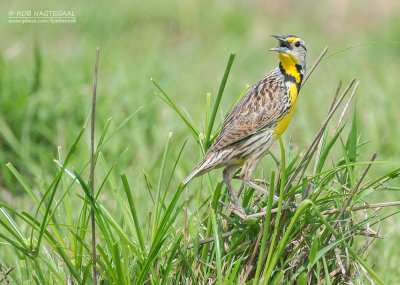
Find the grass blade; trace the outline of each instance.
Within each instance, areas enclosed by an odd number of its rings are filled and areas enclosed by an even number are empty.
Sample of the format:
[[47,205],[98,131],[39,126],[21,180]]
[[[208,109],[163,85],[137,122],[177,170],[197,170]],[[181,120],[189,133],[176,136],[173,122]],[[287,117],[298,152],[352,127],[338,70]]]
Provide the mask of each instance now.
[[217,283],[218,285],[222,285],[222,268],[221,255],[221,251],[219,235],[218,225],[216,220],[215,213],[214,209],[211,209],[211,216],[214,234],[215,247],[216,253],[216,262],[217,272],[216,270],[217,276]]
[[214,124],[215,118],[219,108],[220,103],[226,83],[236,54],[235,53],[231,53],[225,70],[223,78],[221,82],[217,96],[217,97],[214,104],[213,111],[211,114],[209,125],[206,126],[206,135],[205,139],[204,144],[205,149],[208,149],[212,130]]
[[197,129],[194,125],[190,124],[189,120],[185,117],[183,113],[175,104],[162,88],[159,85],[155,80],[151,79],[152,83],[154,84],[164,97],[163,97],[157,93],[155,94],[159,97],[169,105],[181,118],[189,129],[193,136],[197,141],[199,134],[199,133]]
[[131,191],[125,174],[121,174],[121,178],[123,183],[124,188],[128,201],[131,212],[134,222],[136,230],[136,231],[139,241],[140,246],[143,252],[145,252],[145,246],[144,237],[139,223],[135,206],[133,200]]

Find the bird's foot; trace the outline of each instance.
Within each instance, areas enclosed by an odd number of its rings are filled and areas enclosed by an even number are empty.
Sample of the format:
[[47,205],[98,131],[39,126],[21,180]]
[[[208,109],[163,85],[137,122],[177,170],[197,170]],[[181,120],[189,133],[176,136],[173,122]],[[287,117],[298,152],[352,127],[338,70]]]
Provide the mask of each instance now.
[[249,217],[249,215],[247,215],[243,207],[240,204],[241,208],[237,207],[234,205],[225,203],[221,201],[218,202],[232,211],[232,213],[236,214],[237,216],[243,220],[251,220],[247,217]]
[[222,204],[222,205],[236,213],[237,212],[241,214],[242,215],[246,215],[246,213],[242,205],[240,203],[238,206],[236,205],[224,203],[223,201],[219,200],[219,203]]
[[[227,204],[219,200],[220,204],[221,204],[228,208],[241,219],[247,221],[251,220],[255,220],[266,215],[267,213],[267,207],[262,208],[260,212],[255,213],[251,214],[245,214],[247,213],[241,211],[233,205],[231,204]],[[298,210],[299,204],[292,202],[288,205],[282,206],[281,209],[283,211],[288,211],[295,212],[297,208]],[[278,208],[273,208],[272,210],[271,208],[271,213],[276,213],[278,210]]]

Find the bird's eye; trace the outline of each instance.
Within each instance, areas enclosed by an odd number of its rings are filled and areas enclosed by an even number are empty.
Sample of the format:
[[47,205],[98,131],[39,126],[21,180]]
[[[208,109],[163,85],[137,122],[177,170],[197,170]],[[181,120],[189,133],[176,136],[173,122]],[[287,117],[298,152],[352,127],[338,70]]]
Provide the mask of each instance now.
[[300,42],[298,40],[295,44],[296,47],[300,47]]

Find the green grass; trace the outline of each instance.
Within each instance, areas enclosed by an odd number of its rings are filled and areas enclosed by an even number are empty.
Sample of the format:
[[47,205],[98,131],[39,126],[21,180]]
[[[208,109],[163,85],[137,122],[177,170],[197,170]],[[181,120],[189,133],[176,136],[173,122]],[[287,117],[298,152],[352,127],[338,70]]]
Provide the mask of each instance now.
[[[361,81],[356,95],[357,123],[346,115],[337,137],[331,137],[338,115],[334,116],[326,132],[315,174],[322,173],[299,187],[292,183],[291,193],[296,199],[319,184],[321,192],[309,196],[305,206],[267,214],[256,222],[243,222],[233,215],[227,217],[226,209],[217,203],[218,199],[228,201],[226,190],[220,183],[220,172],[216,171],[189,184],[186,237],[183,231],[185,197],[180,192],[179,183],[201,158],[217,131],[223,117],[248,84],[253,83],[276,65],[277,59],[266,50],[276,43],[267,35],[290,32],[305,39],[309,52],[309,65],[327,43],[331,54],[347,47],[374,41],[394,41],[400,29],[397,10],[392,8],[385,17],[351,6],[349,10],[365,16],[374,26],[363,25],[363,19],[350,17],[344,12],[342,19],[331,19],[335,26],[319,17],[311,3],[283,8],[258,2],[225,4],[212,1],[192,2],[173,1],[162,5],[157,1],[124,3],[111,7],[105,1],[95,5],[60,6],[56,8],[76,11],[78,23],[74,25],[18,25],[3,23],[0,28],[4,35],[0,65],[0,189],[1,217],[0,264],[3,270],[15,266],[9,277],[20,282],[34,278],[44,283],[66,282],[67,278],[91,282],[89,207],[95,207],[97,226],[99,270],[111,284],[145,280],[181,280],[214,278],[225,283],[236,283],[244,268],[249,271],[248,279],[267,274],[265,268],[273,272],[272,281],[289,274],[287,262],[297,260],[305,266],[295,267],[289,272],[301,280],[321,278],[315,272],[331,272],[336,262],[322,238],[312,238],[317,234],[328,234],[318,213],[331,208],[340,208],[345,199],[343,186],[353,189],[375,150],[379,160],[393,163],[374,163],[363,181],[377,184],[388,174],[392,179],[384,185],[373,190],[373,184],[365,186],[351,199],[351,207],[361,206],[363,200],[369,202],[398,200],[399,181],[397,174],[400,132],[396,98],[398,71],[396,60],[398,45],[384,43],[364,46],[345,51],[324,60],[302,90],[292,123],[283,137],[283,149],[277,143],[272,149],[275,158],[268,156],[259,166],[255,176],[270,181],[277,194],[299,162],[322,123],[339,78],[347,85],[354,76]],[[399,246],[395,230],[399,224],[397,215],[389,216],[396,208],[381,210],[367,222],[387,238],[375,242],[364,255],[357,254],[350,259],[364,258],[375,273],[388,284],[397,282],[399,258],[394,249]],[[90,139],[85,127],[89,114],[95,45],[101,45],[96,131],[96,198],[87,193],[89,151]],[[359,210],[347,224],[340,224],[336,247],[343,251],[347,245],[358,250],[364,240],[353,236],[358,227],[365,228],[364,215]],[[51,2],[33,3],[1,3],[2,11],[25,9],[48,9]],[[257,201],[255,193],[245,188],[243,199],[249,209],[256,211],[268,204],[268,196]],[[230,52],[237,53],[225,89],[219,87]],[[304,241],[276,260],[274,253],[289,249],[284,246],[297,239],[302,233]],[[154,90],[187,120],[183,123],[172,109],[155,95]],[[304,178],[312,179],[315,163],[312,159]],[[220,242],[202,244],[201,239],[211,236]],[[260,246],[263,250],[268,267],[258,257]],[[286,164],[285,174],[278,169],[281,159]],[[330,225],[335,215],[323,215]],[[299,251],[308,253],[302,259],[296,259]],[[327,4],[318,4],[316,8],[327,11]],[[231,231],[233,236],[224,239],[223,234]],[[275,235],[274,250],[268,249]],[[163,90],[165,94],[152,84],[150,78]],[[282,207],[288,198],[284,192]],[[287,242],[281,239],[287,232]],[[293,8],[298,16],[293,18]]]
[[[299,154],[286,156],[284,144],[280,139],[280,159],[273,155],[278,169],[272,171],[268,197],[260,197],[251,189],[244,188],[243,203],[248,211],[262,212],[266,205],[265,213],[249,221],[242,220],[218,202],[230,200],[225,187],[219,182],[214,189],[212,179],[208,176],[208,185],[203,187],[200,178],[198,192],[204,187],[214,194],[211,200],[191,202],[180,197],[183,189],[183,183],[171,193],[173,199],[166,199],[186,141],[184,140],[180,153],[175,159],[169,155],[172,133],[168,137],[162,158],[158,180],[155,184],[147,174],[149,196],[155,204],[150,213],[146,239],[141,225],[127,176],[121,175],[122,186],[118,186],[112,177],[116,162],[110,167],[101,152],[116,132],[107,135],[110,125],[108,121],[102,131],[95,153],[95,165],[100,160],[103,177],[93,196],[88,187],[89,183],[82,176],[89,163],[82,165],[79,170],[71,170],[69,165],[79,146],[86,128],[81,130],[64,159],[61,148],[57,162],[59,171],[48,187],[42,190],[43,196],[37,197],[19,173],[10,162],[7,166],[38,207],[34,215],[14,209],[4,203],[0,204],[4,218],[0,221],[4,231],[0,236],[8,246],[14,249],[29,271],[24,274],[21,267],[7,275],[8,280],[33,280],[39,283],[68,283],[70,279],[80,284],[93,283],[90,269],[92,265],[90,241],[89,210],[93,209],[98,230],[96,240],[98,253],[97,266],[101,282],[113,284],[189,282],[203,283],[213,279],[217,284],[228,283],[236,284],[246,282],[267,284],[302,282],[306,279],[313,283],[343,281],[347,279],[361,280],[371,278],[381,284],[385,283],[364,260],[362,252],[353,247],[359,247],[357,237],[361,232],[369,233],[365,225],[379,220],[375,214],[360,219],[356,213],[341,208],[361,204],[363,198],[381,185],[387,177],[393,179],[400,174],[399,168],[360,187],[365,174],[357,177],[358,168],[367,167],[365,173],[374,161],[357,161],[358,150],[361,145],[358,139],[357,119],[355,115],[346,142],[341,138],[342,156],[338,161],[332,160],[330,169],[323,170],[323,166],[333,145],[338,144],[343,127],[329,139],[327,127],[329,117],[301,160]],[[196,128],[155,81],[161,97],[174,109],[192,132],[202,153],[206,151],[209,140],[216,135],[198,136]],[[108,208],[101,203],[100,194],[107,188],[113,192],[114,200],[122,216],[118,222]],[[216,115],[234,57],[231,55],[212,113]],[[339,262],[333,251],[347,254],[346,273],[326,276],[339,268]],[[315,174],[297,176],[308,168],[319,144],[320,154],[315,161]],[[351,89],[355,92],[358,86],[353,80],[333,106],[333,113]],[[71,202],[81,204],[79,214],[71,219],[70,206]],[[326,218],[323,213],[331,208],[340,210],[339,216],[329,214]],[[183,220],[183,208],[188,202],[193,210],[185,213],[189,216]],[[207,238],[212,237],[211,244],[200,244],[200,236]],[[275,204],[271,196],[279,191],[279,201]],[[214,119],[210,119],[206,129],[213,130]],[[22,228],[30,228],[30,236],[23,235]],[[222,238],[222,232],[227,232],[230,238]],[[170,169],[166,167],[167,161],[175,166]],[[355,271],[362,266],[364,273]],[[121,130],[125,122],[115,129]],[[298,183],[293,183],[293,178],[298,179]],[[297,244],[293,249],[291,244]],[[239,267],[232,266],[239,263]]]

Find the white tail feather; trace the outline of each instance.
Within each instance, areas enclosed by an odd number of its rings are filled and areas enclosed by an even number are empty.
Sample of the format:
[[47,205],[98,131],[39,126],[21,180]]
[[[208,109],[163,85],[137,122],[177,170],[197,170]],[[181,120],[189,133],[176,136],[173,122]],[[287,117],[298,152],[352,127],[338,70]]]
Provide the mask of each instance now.
[[184,184],[185,185],[201,171],[201,169],[197,167],[182,181]]
[[[211,170],[210,166],[209,168],[210,162],[212,164],[213,161],[212,161],[215,157],[216,156],[211,156],[211,157],[207,155],[190,173],[182,182],[186,185],[191,179],[197,176],[202,175]],[[204,169],[205,167],[206,169],[206,170]]]
[[213,153],[208,155],[204,158],[202,162],[199,163],[183,181],[182,181],[185,185],[190,182],[191,179],[197,176],[203,175],[213,169],[218,168],[224,165],[224,161],[222,160],[221,159],[221,154],[222,153],[218,152],[217,153]]

